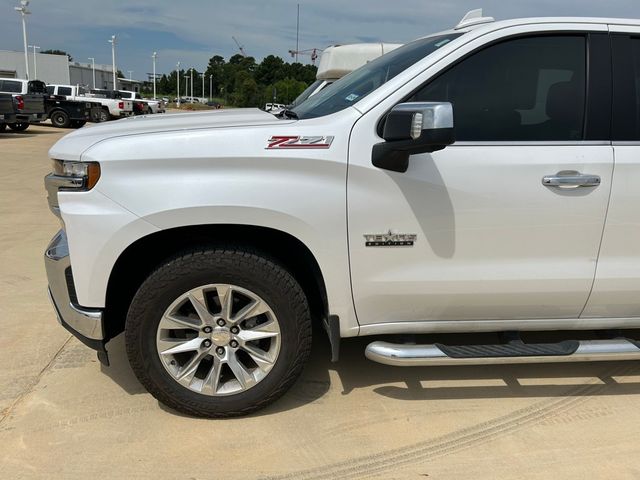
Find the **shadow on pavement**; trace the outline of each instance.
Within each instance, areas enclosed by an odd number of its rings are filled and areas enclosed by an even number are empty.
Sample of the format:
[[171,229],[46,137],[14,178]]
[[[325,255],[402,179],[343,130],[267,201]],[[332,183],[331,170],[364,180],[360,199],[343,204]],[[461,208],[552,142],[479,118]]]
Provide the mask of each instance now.
[[[418,367],[392,367],[371,362],[364,357],[364,350],[371,338],[344,339],[341,343],[340,362],[331,363],[329,345],[323,332],[317,330],[310,359],[300,379],[282,398],[267,408],[251,416],[269,415],[297,408],[321,399],[331,388],[330,371],[335,371],[341,385],[333,386],[342,390],[342,395],[348,395],[357,389],[368,389],[381,396],[405,401],[455,399],[563,397],[602,396],[640,394],[640,364],[630,361],[620,362],[570,363],[462,366]],[[108,346],[111,363],[111,367],[101,367],[103,372],[130,395],[147,393],[128,365],[122,334],[110,342]],[[161,406],[164,409],[178,415],[182,414]]]
[[336,371],[341,381],[344,396],[359,388],[373,388],[373,392],[386,397],[402,400],[513,398],[640,394],[640,363],[631,361],[614,362],[528,364],[510,365],[446,366],[422,367],[395,367],[374,363],[364,358],[364,348],[373,340],[366,337],[343,341],[340,362],[330,367]]

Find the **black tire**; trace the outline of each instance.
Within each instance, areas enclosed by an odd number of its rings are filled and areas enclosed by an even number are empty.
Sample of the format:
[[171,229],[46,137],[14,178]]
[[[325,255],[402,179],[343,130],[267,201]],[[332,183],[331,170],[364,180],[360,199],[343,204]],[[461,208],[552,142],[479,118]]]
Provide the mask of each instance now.
[[71,121],[68,114],[62,110],[56,110],[50,114],[50,118],[52,125],[58,128],[67,128],[71,125]]
[[5,131],[7,126],[8,125],[4,123],[0,123],[0,133]]
[[101,109],[98,115],[98,122],[105,122],[110,120],[110,114],[108,110],[109,109],[104,108],[102,109]]
[[86,123],[86,121],[80,120],[72,120],[70,124],[71,127],[76,129],[79,128],[83,127]]
[[[125,330],[126,348],[130,364],[138,379],[153,396],[164,404],[180,412],[200,417],[218,418],[244,415],[265,407],[283,395],[298,378],[308,357],[311,346],[311,319],[307,299],[301,287],[288,271],[277,263],[251,249],[212,247],[183,252],[159,266],[141,285],[130,306],[127,317]],[[167,371],[160,360],[156,345],[157,330],[161,317],[174,300],[193,288],[214,283],[224,283],[238,286],[254,292],[266,302],[276,316],[280,327],[280,351],[271,370],[260,382],[241,392],[224,396],[211,396],[195,392],[177,382]]]
[[11,130],[19,132],[27,130],[30,124],[25,122],[22,122],[18,123],[8,124],[8,125]]

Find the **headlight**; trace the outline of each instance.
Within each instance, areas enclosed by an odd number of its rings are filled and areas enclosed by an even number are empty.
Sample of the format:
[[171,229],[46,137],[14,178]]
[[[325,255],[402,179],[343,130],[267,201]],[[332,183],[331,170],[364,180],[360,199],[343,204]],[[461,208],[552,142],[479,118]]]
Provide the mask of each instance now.
[[87,191],[92,189],[96,184],[100,177],[100,167],[98,163],[94,162],[82,162],[53,160],[53,176],[61,180],[58,185],[58,190],[63,191]]

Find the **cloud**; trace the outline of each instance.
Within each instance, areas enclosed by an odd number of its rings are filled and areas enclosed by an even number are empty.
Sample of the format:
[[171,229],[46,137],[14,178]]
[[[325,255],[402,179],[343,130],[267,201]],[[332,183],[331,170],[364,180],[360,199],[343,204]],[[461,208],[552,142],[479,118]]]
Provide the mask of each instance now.
[[[68,51],[80,62],[92,56],[101,63],[110,63],[110,48],[107,41],[111,34],[119,34],[118,65],[121,70],[134,70],[134,76],[142,79],[150,67],[150,54],[158,50],[158,71],[170,71],[179,60],[184,65],[202,68],[214,53],[228,57],[238,52],[232,36],[236,36],[249,54],[259,59],[272,53],[287,59],[289,49],[296,48],[296,0],[193,0],[178,2],[174,0],[138,0],[134,3],[108,2],[101,0],[66,0],[62,2],[45,2],[34,0],[30,6],[33,13],[28,19],[29,41],[44,48],[56,48]],[[323,48],[331,44],[370,41],[406,42],[429,33],[451,27],[469,10],[477,7],[477,0],[398,0],[394,2],[367,0],[298,0],[301,6],[300,49]],[[538,0],[534,2],[527,0],[483,0],[485,13],[499,19],[530,16],[555,16],[564,15],[633,17],[638,15],[637,0],[562,0]],[[13,4],[10,0],[0,4],[0,48],[22,49],[22,33],[18,15],[13,10]]]

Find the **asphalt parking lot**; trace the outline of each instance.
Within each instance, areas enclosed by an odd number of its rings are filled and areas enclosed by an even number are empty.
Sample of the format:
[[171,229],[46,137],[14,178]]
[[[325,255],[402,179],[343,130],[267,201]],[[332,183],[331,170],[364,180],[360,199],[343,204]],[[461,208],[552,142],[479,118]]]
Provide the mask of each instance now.
[[186,417],[162,406],[141,387],[128,366],[121,336],[109,344],[112,367],[102,367],[93,353],[58,325],[47,298],[42,253],[59,224],[49,212],[41,178],[49,171],[48,148],[67,132],[47,126],[32,126],[27,132],[0,134],[0,364],[0,474],[2,478],[305,479],[369,478],[391,479],[528,478],[640,478],[640,443],[637,438],[640,421],[640,365],[636,363],[565,364],[394,369],[367,361],[363,354],[367,339],[344,341],[340,363],[330,364],[326,339],[317,335],[311,361],[300,380],[284,398],[265,410],[248,417],[228,420],[204,420]]

